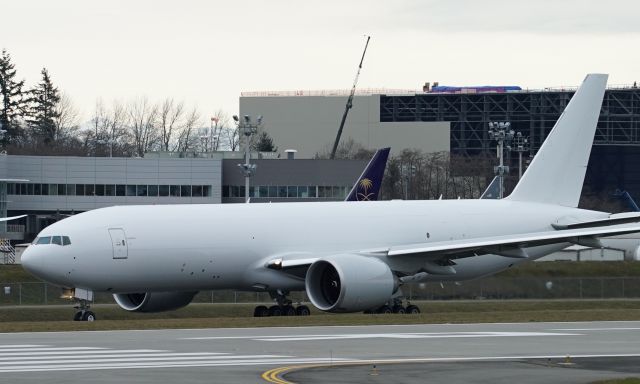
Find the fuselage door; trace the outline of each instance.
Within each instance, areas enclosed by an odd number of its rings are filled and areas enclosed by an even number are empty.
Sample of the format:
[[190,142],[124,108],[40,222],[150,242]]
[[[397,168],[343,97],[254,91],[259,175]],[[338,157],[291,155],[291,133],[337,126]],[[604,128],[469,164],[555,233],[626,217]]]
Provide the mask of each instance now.
[[112,243],[113,257],[115,259],[126,259],[128,256],[128,246],[124,230],[121,228],[111,228],[108,230],[111,238]]

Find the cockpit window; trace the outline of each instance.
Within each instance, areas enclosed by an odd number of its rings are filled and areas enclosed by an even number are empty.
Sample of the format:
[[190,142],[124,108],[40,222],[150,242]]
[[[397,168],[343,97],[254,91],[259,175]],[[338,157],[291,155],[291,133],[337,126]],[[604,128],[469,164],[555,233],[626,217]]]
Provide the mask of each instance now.
[[69,236],[45,236],[43,237],[36,237],[33,242],[33,244],[41,245],[46,244],[52,244],[64,246],[72,244],[71,243]]

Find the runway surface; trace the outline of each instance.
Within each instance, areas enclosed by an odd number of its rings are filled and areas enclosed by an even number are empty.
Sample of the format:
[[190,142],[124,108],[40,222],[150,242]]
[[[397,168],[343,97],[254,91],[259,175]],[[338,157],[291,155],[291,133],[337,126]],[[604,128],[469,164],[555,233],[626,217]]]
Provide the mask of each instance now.
[[[334,365],[331,371],[321,368],[292,372],[285,377],[297,382],[321,382],[333,379],[344,382],[388,382],[392,377],[394,382],[423,382],[426,376],[432,382],[458,381],[481,382],[510,382],[521,375],[531,382],[572,382],[585,382],[604,378],[640,376],[640,322],[589,322],[585,323],[544,323],[374,326],[174,330],[0,334],[0,382],[21,383],[65,383],[77,381],[79,377],[91,383],[147,383],[170,382],[191,383],[214,382],[237,383],[260,383],[262,373],[272,368],[305,365]],[[358,367],[335,367],[346,362],[365,364]],[[570,356],[570,365],[562,365],[566,357]],[[372,364],[376,364],[376,375],[371,375]]]

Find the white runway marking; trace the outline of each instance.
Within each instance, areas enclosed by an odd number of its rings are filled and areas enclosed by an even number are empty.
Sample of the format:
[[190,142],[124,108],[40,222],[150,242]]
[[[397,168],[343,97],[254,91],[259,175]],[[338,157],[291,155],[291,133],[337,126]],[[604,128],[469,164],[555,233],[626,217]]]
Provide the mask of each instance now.
[[387,338],[390,339],[421,339],[444,338],[479,338],[502,337],[537,337],[560,336],[580,336],[581,334],[574,333],[544,332],[440,332],[436,333],[381,333],[363,334],[359,333],[302,335],[266,336],[259,335],[249,336],[200,337],[182,338],[188,340],[205,340],[228,339],[249,339],[257,341],[303,341],[326,340],[357,339]]
[[618,328],[572,328],[552,329],[552,331],[621,331],[636,330],[640,330],[640,327],[622,327]]
[[335,358],[331,359],[323,358],[300,358],[288,355],[256,354],[235,354],[219,352],[179,352],[163,350],[143,349],[114,349],[94,347],[58,347],[47,345],[25,345],[21,348],[16,345],[9,346],[5,345],[0,354],[0,373],[10,373],[44,371],[65,371],[88,370],[160,368],[193,367],[220,366],[247,366],[271,364],[294,364],[336,362],[344,359]]

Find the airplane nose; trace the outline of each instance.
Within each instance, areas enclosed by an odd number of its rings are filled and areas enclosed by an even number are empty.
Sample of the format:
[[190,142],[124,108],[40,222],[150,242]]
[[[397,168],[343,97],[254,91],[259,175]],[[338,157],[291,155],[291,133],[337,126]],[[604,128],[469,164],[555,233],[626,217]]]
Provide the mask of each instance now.
[[22,267],[28,272],[35,276],[39,277],[42,275],[43,259],[41,255],[39,255],[40,252],[31,245],[22,253],[21,258]]

